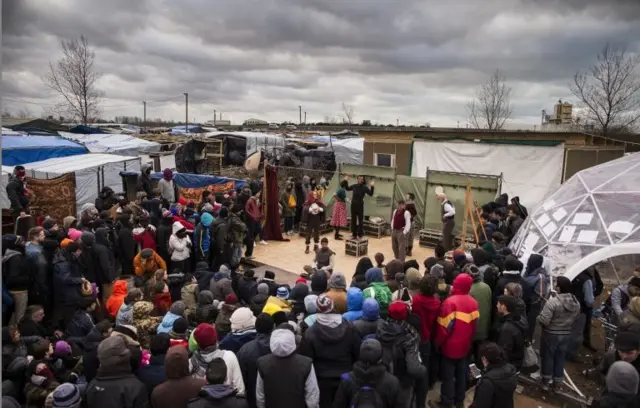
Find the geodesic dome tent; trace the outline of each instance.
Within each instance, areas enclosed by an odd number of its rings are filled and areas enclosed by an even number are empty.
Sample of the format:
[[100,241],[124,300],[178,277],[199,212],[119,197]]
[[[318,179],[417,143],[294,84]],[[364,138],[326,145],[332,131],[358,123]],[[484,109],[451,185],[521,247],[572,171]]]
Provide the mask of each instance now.
[[[635,153],[579,172],[562,185],[555,193],[545,199],[530,213],[512,242],[511,248],[519,258],[527,258],[532,253],[538,253],[549,259],[553,276],[565,276],[570,279],[574,278],[582,271],[599,262],[623,255],[640,254],[640,153]],[[614,278],[625,281],[630,275],[630,271],[621,271],[613,268]]]

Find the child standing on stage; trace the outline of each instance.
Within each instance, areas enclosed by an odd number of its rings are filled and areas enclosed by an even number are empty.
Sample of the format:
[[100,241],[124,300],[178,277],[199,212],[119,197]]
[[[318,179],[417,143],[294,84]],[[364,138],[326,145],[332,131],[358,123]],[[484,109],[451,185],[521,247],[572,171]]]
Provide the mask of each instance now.
[[337,240],[342,240],[342,236],[340,234],[340,229],[348,226],[347,214],[346,201],[347,199],[346,194],[346,190],[343,188],[339,188],[336,192],[333,197],[334,203],[331,221],[330,225],[334,228],[335,232],[334,238]]

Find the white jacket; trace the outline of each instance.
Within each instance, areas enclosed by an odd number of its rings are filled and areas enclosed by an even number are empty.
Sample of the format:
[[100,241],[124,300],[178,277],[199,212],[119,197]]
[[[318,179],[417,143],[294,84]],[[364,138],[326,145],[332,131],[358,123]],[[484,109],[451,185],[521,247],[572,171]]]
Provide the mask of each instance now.
[[194,378],[200,378],[204,379],[206,376],[206,368],[209,362],[216,358],[222,358],[227,366],[227,376],[225,384],[230,385],[237,390],[238,395],[243,396],[245,395],[245,386],[240,366],[236,355],[231,351],[215,349],[215,351],[204,353],[203,350],[197,350],[189,360],[189,368],[190,372]]
[[188,259],[190,256],[191,248],[190,250],[191,241],[188,235],[181,239],[177,237],[176,233],[181,230],[185,228],[183,225],[178,222],[174,222],[172,228],[173,233],[169,240],[169,251],[171,254],[171,261],[182,261]]

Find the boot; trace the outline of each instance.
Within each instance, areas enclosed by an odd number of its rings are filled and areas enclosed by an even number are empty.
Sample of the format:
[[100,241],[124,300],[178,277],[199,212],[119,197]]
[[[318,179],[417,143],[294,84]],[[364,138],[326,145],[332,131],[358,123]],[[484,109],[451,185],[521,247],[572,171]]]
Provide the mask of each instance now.
[[306,245],[305,254],[309,254],[310,253],[309,246],[310,245]]
[[314,253],[318,251],[318,247],[319,248],[317,244],[314,244],[314,245],[313,249]]
[[412,256],[412,247],[407,247],[406,252],[406,256]]
[[340,234],[336,232],[334,235],[334,239],[337,240],[341,240],[343,239],[341,235]]

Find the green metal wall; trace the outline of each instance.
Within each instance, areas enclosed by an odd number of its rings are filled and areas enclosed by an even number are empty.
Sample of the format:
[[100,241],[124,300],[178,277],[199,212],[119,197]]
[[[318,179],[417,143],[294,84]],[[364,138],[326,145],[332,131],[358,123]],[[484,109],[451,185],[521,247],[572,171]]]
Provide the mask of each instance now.
[[415,223],[417,228],[422,228],[424,218],[425,210],[426,179],[426,178],[413,177],[401,175],[397,175],[396,178],[396,186],[394,194],[394,208],[396,207],[395,203],[401,198],[405,198],[408,193],[412,193],[416,196],[414,201],[417,211]]

